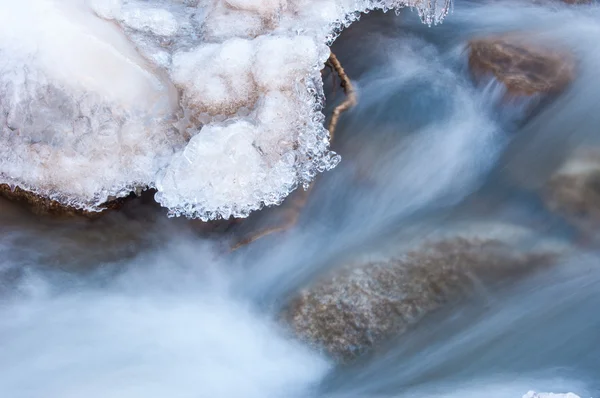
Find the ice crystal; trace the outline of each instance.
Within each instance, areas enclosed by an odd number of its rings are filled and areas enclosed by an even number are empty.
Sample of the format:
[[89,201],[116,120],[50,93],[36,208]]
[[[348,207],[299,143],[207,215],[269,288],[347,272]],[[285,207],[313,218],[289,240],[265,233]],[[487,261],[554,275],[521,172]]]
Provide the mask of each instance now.
[[329,137],[322,112],[323,94],[320,72],[329,55],[329,46],[342,29],[358,19],[362,11],[414,7],[426,24],[438,23],[446,14],[451,4],[419,0],[25,0],[0,0],[0,95],[1,121],[0,183],[16,185],[66,204],[94,211],[107,199],[123,196],[139,187],[156,187],[156,200],[170,210],[170,214],[206,219],[244,217],[263,206],[277,205],[298,186],[308,186],[317,173],[334,168],[341,158],[329,149]]

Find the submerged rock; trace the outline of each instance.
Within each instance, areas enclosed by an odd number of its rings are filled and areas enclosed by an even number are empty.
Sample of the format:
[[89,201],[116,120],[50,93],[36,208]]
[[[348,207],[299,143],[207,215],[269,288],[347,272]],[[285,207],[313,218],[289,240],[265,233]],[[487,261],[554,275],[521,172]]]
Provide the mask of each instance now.
[[552,176],[544,188],[542,194],[548,209],[560,215],[586,235],[593,234],[600,226],[600,155],[591,153],[577,155],[570,160]]
[[550,47],[546,45],[520,35],[505,35],[473,40],[469,43],[469,67],[476,80],[480,80],[484,77],[491,75],[505,85],[509,95],[520,96],[530,96],[536,94],[555,94],[560,92],[574,79],[575,71],[575,63],[572,55],[563,50]]
[[400,258],[384,262],[376,262],[337,269],[314,285],[302,290],[285,311],[284,316],[297,336],[319,350],[324,350],[337,360],[347,362],[367,352],[380,343],[403,332],[430,312],[444,305],[464,298],[481,284],[524,275],[542,266],[551,264],[553,256],[547,253],[527,254],[515,254],[504,244],[493,240],[483,241],[460,239],[452,239],[425,246]]

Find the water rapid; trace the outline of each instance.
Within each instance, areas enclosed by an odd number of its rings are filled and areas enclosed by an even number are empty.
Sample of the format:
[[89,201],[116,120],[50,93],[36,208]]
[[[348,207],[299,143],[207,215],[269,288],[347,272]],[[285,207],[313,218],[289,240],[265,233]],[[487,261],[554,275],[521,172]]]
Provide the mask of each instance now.
[[[13,202],[0,201],[0,396],[7,398],[161,398],[212,397],[233,398],[436,397],[461,398],[478,397],[519,398],[529,390],[577,393],[581,397],[600,397],[600,288],[600,254],[595,246],[582,244],[576,228],[543,206],[536,192],[576,150],[598,146],[600,119],[600,44],[600,8],[596,5],[572,6],[561,4],[505,1],[458,1],[444,24],[429,28],[406,8],[400,14],[372,12],[345,30],[331,47],[356,85],[359,104],[342,116],[332,148],[343,157],[339,166],[319,177],[293,229],[268,236],[230,254],[228,233],[200,234],[199,222],[167,218],[164,210],[145,197],[127,204],[123,210],[93,221],[37,217]],[[565,249],[552,268],[493,290],[482,286],[470,300],[435,311],[377,352],[342,365],[294,337],[279,314],[298,290],[335,268],[350,262],[389,258],[430,238],[457,235],[501,239],[519,248]],[[474,83],[467,64],[467,42],[472,39],[515,30],[559,42],[579,60],[576,78],[566,91],[534,113],[527,113],[528,102],[503,105],[504,88],[498,82]],[[326,116],[345,97],[332,73],[325,72]],[[279,207],[256,213],[244,227],[250,230],[275,222],[281,215]]]

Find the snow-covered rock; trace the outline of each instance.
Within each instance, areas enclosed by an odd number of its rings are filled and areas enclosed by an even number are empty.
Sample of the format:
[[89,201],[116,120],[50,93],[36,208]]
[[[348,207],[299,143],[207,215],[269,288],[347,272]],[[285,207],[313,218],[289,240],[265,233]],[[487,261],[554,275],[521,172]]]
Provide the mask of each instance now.
[[329,54],[328,46],[343,28],[358,18],[360,12],[372,9],[415,7],[426,23],[438,23],[446,14],[450,4],[415,0],[23,0],[0,0],[0,183],[16,186],[66,205],[99,212],[104,202],[143,187],[157,188],[156,200],[170,209],[170,214],[209,219],[245,216],[263,206],[277,204],[299,185],[308,185],[317,173],[333,168],[341,158],[329,150],[329,139],[321,112],[323,97],[320,71]]

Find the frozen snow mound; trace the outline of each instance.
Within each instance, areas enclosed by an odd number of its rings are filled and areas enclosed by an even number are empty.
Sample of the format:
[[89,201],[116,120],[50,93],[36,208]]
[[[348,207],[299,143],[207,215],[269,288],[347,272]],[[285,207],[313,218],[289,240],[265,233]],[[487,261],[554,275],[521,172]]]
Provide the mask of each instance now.
[[74,207],[97,212],[103,203],[146,187],[157,189],[156,200],[170,210],[169,215],[210,219],[244,217],[263,206],[277,205],[298,186],[307,187],[316,174],[333,168],[341,158],[329,149],[329,135],[324,126],[321,70],[329,55],[329,46],[342,29],[368,10],[415,7],[426,24],[439,23],[449,10],[450,2],[413,0],[19,0],[0,0],[0,183],[17,186]]

